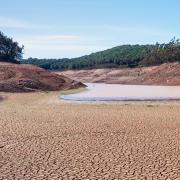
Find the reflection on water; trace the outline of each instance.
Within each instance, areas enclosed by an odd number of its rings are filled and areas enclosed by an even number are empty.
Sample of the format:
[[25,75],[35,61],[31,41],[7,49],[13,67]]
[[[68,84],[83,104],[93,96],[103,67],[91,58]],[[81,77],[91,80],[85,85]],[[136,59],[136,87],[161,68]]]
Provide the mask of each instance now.
[[116,101],[135,100],[180,100],[180,86],[154,86],[134,85],[128,85],[112,84],[92,83],[87,83],[87,91],[81,92],[74,94],[64,95],[60,97],[65,100],[82,101]]

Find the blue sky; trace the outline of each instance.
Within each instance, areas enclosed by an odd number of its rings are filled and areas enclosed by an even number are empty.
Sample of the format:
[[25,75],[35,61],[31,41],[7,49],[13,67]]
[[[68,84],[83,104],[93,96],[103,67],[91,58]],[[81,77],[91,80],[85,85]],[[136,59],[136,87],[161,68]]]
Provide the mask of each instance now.
[[25,45],[25,52],[24,57],[52,58],[75,57],[106,49],[123,44],[149,44],[159,42],[167,42],[174,36],[180,39],[180,16],[179,12],[180,4],[180,0],[0,0],[1,7],[0,16],[0,30],[20,43]]

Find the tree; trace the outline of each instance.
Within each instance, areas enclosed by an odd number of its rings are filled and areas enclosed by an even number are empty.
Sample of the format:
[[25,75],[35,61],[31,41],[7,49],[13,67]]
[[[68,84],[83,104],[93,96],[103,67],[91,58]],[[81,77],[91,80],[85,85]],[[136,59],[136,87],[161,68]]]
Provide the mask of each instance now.
[[88,55],[76,58],[68,59],[44,59],[30,58],[21,62],[27,64],[32,64],[37,65],[44,68],[52,70],[58,70],[77,69],[81,69],[104,68],[127,67],[133,68],[134,67],[150,66],[159,65],[163,63],[176,62],[180,62],[180,41],[174,38],[168,43],[161,43],[163,44],[158,43],[150,45],[123,45],[106,50]]
[[0,31],[0,61],[10,62],[17,63],[21,60],[22,60],[24,46],[20,47],[18,43],[13,41],[13,39],[6,36]]

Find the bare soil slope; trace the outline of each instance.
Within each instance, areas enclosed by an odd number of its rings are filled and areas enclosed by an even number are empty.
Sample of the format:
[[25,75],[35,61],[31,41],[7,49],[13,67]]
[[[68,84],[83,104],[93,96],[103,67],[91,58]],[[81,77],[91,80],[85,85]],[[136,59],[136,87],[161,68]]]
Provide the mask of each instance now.
[[0,63],[0,91],[9,92],[25,92],[38,91],[36,90],[43,91],[50,91],[68,89],[76,88],[85,86],[82,83],[72,80],[62,75],[60,75],[50,72],[38,67],[31,65],[21,65],[5,63]]
[[57,72],[58,74],[65,75],[70,78],[84,82],[94,82],[107,83],[128,84],[159,85],[180,85],[180,63],[170,63],[166,64],[163,64],[159,66],[148,67],[138,68],[120,68],[100,69],[85,70],[71,71]]

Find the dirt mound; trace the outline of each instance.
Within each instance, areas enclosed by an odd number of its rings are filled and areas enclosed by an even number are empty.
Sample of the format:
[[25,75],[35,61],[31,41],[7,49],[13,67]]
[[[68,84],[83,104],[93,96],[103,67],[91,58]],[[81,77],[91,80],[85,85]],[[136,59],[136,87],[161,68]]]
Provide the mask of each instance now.
[[79,70],[74,71],[72,70],[61,72],[57,72],[58,74],[63,75],[64,75],[75,80],[79,80],[83,82],[92,82],[105,83],[126,84],[130,84],[157,85],[180,85],[180,63],[176,62],[177,63],[168,63],[157,66],[138,68],[116,68],[102,69],[82,70],[77,71]]
[[52,91],[70,89],[82,87],[86,86],[85,85],[81,83],[66,77],[62,75],[60,75],[50,72],[38,67],[31,65],[23,65],[4,63],[0,63],[0,91],[7,92],[22,92],[43,91]]
[[153,68],[153,69],[143,76],[143,81],[148,83],[149,84],[158,84],[175,85],[180,85],[180,63],[177,62],[177,63],[162,64],[161,66],[157,66]]

